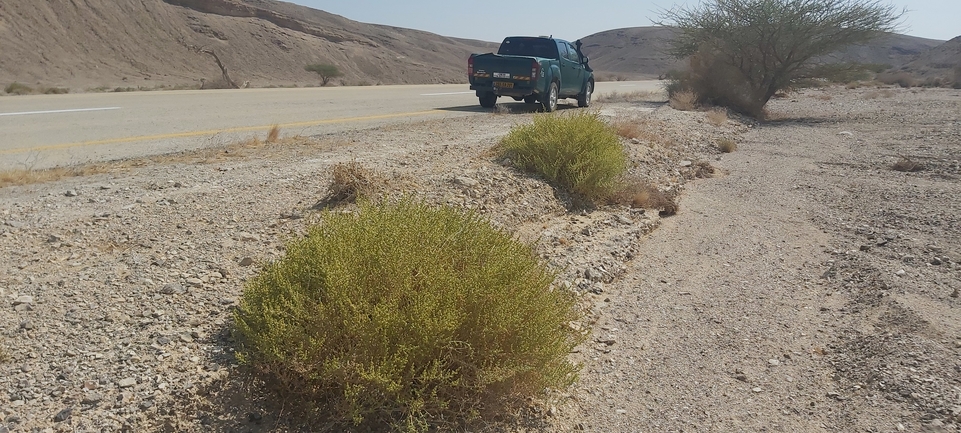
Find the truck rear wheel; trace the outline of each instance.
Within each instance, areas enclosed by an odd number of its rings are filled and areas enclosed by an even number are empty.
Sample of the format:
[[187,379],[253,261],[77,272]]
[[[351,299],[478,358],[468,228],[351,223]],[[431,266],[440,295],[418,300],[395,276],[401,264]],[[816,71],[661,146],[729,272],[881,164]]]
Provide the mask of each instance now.
[[479,96],[479,102],[482,107],[487,108],[492,108],[496,105],[497,97],[494,93],[487,93]]
[[592,96],[594,85],[594,81],[588,81],[585,86],[584,91],[578,97],[578,107],[588,107],[590,104]]
[[558,94],[559,90],[557,81],[553,81],[550,85],[549,89],[545,97],[543,102],[545,112],[552,112],[556,110],[558,101]]

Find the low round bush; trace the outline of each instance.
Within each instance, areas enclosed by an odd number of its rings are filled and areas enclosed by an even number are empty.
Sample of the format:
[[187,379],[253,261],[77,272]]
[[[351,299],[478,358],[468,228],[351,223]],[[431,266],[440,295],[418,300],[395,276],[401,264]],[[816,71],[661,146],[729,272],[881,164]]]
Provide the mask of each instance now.
[[599,118],[598,112],[579,110],[571,114],[547,114],[535,116],[532,124],[524,125],[513,128],[500,144],[500,155],[511,159],[518,167],[537,174],[556,187],[591,201],[599,201],[608,197],[618,189],[619,183],[628,166],[627,156],[614,129]]
[[357,213],[325,212],[320,223],[311,227],[305,237],[288,243],[286,257],[265,266],[259,275],[248,282],[235,317],[239,344],[238,360],[259,370],[281,395],[304,402],[307,411],[336,424],[365,428],[422,431],[440,424],[470,422],[490,411],[497,412],[549,388],[567,387],[575,378],[578,367],[567,360],[568,354],[583,338],[568,325],[580,317],[573,293],[552,287],[554,277],[531,248],[477,215],[448,207],[433,207],[410,199],[392,203],[362,203]]

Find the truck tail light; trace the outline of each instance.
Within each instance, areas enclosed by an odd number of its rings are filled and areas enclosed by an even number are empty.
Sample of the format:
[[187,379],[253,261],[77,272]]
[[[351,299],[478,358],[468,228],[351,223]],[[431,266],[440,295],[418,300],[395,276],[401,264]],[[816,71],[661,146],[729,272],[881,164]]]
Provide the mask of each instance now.
[[474,66],[474,57],[475,56],[471,55],[468,60],[468,69],[467,74],[468,72],[468,77],[472,77],[473,76]]
[[536,60],[532,61],[531,82],[536,81],[539,75],[540,71],[540,65]]

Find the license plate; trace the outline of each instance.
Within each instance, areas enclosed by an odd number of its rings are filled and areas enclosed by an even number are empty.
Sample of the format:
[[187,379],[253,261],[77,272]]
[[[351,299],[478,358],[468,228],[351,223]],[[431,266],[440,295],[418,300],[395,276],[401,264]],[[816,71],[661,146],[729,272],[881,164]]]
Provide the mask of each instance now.
[[506,73],[494,72],[493,75],[494,78],[503,78],[507,79],[511,78],[511,77],[510,73]]
[[512,88],[514,87],[514,83],[510,82],[496,82],[496,81],[493,83],[494,87],[503,88]]

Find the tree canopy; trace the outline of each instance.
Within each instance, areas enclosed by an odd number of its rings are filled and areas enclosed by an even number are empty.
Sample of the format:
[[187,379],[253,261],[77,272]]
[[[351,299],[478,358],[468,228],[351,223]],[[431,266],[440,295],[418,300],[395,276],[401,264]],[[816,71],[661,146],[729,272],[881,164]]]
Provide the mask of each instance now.
[[[691,6],[679,6],[662,12],[659,24],[675,27],[678,31],[670,46],[670,54],[678,58],[700,57],[699,62],[702,66],[727,68],[731,74],[722,74],[741,81],[735,85],[752,94],[744,96],[762,106],[778,91],[785,88],[820,56],[831,53],[850,45],[867,42],[884,33],[896,30],[904,11],[876,0],[710,0]],[[699,95],[711,99],[713,95]]]
[[339,77],[343,75],[341,71],[335,65],[329,64],[310,64],[305,67],[305,71],[314,72],[321,76],[322,86],[326,86],[329,82],[331,78]]

